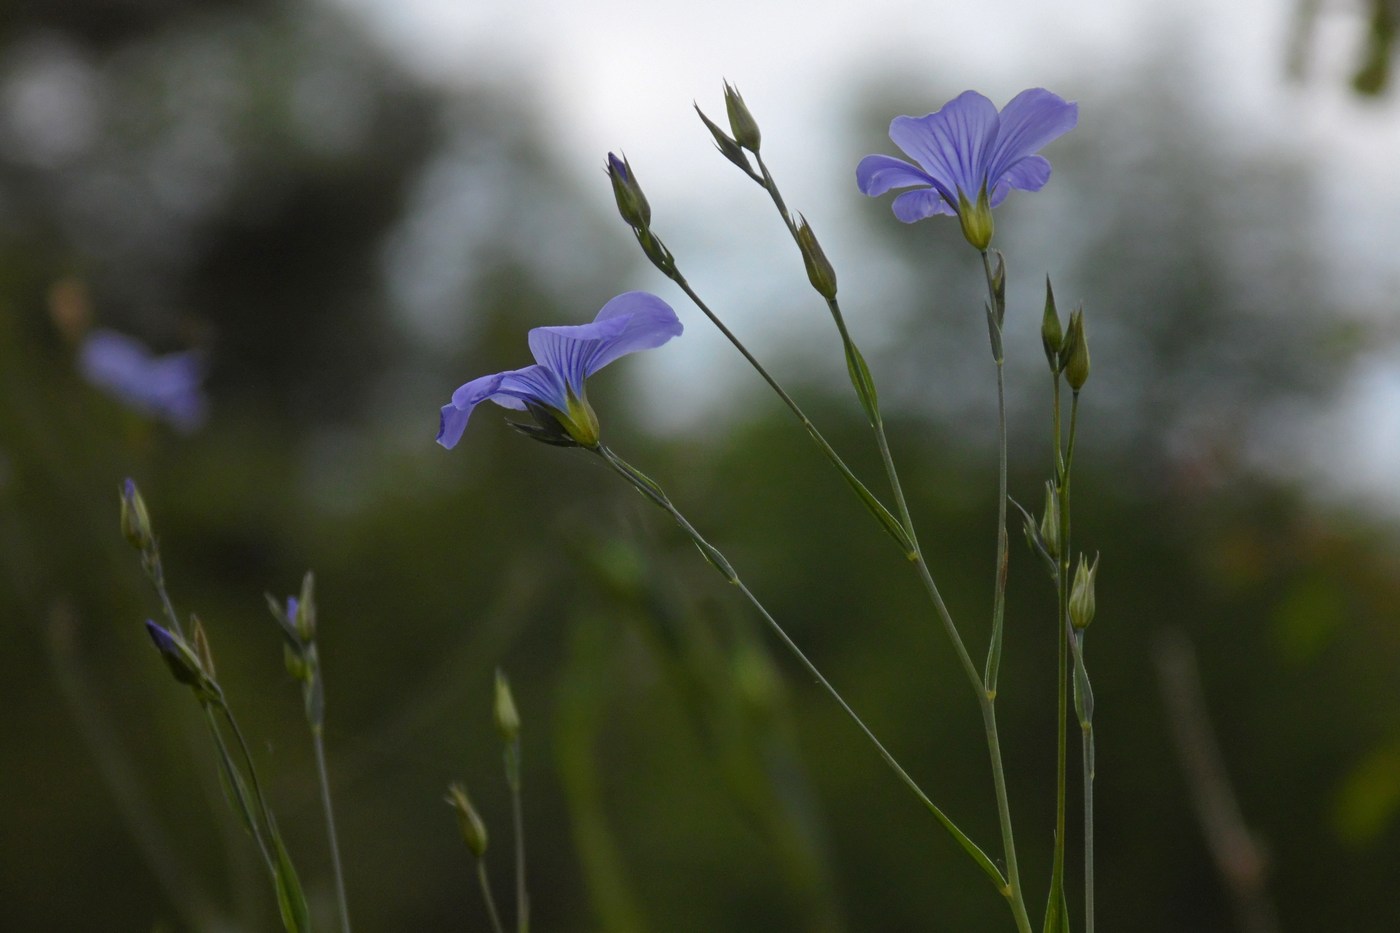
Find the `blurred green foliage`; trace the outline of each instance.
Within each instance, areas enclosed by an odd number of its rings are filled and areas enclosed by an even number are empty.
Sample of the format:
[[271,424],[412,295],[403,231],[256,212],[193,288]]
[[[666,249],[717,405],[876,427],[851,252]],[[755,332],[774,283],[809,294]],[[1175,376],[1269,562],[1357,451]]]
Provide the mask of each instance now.
[[[200,613],[318,916],[330,917],[332,898],[310,750],[263,595],[292,592],[308,566],[316,571],[328,741],[353,914],[361,930],[480,928],[485,918],[443,789],[463,779],[491,829],[495,878],[507,879],[509,807],[490,710],[493,670],[508,670],[522,718],[533,918],[538,930],[973,930],[1001,928],[998,899],[821,693],[790,666],[689,544],[639,497],[580,455],[529,444],[484,412],[452,455],[432,446],[435,409],[464,378],[523,361],[525,327],[584,319],[615,291],[661,285],[627,263],[627,231],[569,186],[529,108],[488,88],[450,93],[422,85],[339,18],[317,6],[126,3],[95,19],[64,3],[4,14],[0,226],[0,682],[5,701],[0,752],[0,928],[22,930],[272,929],[276,916],[249,844],[226,815],[196,712],[148,645],[141,623],[157,609],[117,528],[118,482],[136,476],[150,505],[178,608]],[[998,233],[1011,265],[1012,494],[1034,504],[1049,464],[1036,257],[1068,240],[1074,265],[1054,273],[1062,303],[1085,300],[1094,355],[1078,451],[1076,546],[1105,553],[1088,653],[1098,700],[1099,914],[1107,930],[1231,930],[1231,906],[1194,814],[1151,661],[1158,633],[1179,630],[1196,646],[1211,714],[1244,817],[1269,853],[1267,885],[1287,929],[1393,930],[1400,914],[1386,897],[1400,853],[1399,556],[1385,521],[1326,508],[1266,460],[1270,424],[1326,403],[1357,345],[1323,287],[1305,217],[1306,168],[1267,154],[1234,155],[1184,106],[1167,65],[1132,88],[1083,90],[1085,125],[1055,152],[1056,181],[1030,205],[1009,202]],[[978,840],[997,837],[977,710],[913,578],[883,535],[756,379],[734,386],[727,411],[678,439],[647,438],[637,427],[621,370],[592,386],[612,444],[662,483],[927,789]],[[930,562],[972,645],[983,640],[993,561],[992,391],[974,266],[954,224],[903,228],[872,207],[869,239],[907,269],[852,327],[883,337],[870,355]],[[1053,822],[1053,597],[1033,559],[1014,550],[1000,710],[1025,877],[1043,886]],[[139,335],[161,350],[197,345],[211,360],[212,422],[189,439],[141,421],[76,378],[73,341],[96,322]],[[791,357],[773,365],[862,476],[881,476],[861,414],[844,384]],[[925,112],[937,89],[908,98],[875,87],[850,137],[853,158],[880,146],[888,114]],[[778,224],[756,197],[752,222]]]

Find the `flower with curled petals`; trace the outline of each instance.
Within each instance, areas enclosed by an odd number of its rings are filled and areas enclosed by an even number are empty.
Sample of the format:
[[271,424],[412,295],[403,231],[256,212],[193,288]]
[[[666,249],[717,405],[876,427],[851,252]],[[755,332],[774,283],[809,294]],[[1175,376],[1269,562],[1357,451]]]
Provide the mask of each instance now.
[[864,194],[875,197],[896,188],[914,188],[895,197],[892,212],[906,224],[937,214],[958,215],[965,236],[978,250],[986,250],[994,231],[991,211],[1014,189],[1034,191],[1043,187],[1051,175],[1051,165],[1037,151],[1077,125],[1078,105],[1039,87],[1021,92],[999,112],[987,97],[969,90],[925,117],[897,116],[890,125],[890,137],[917,165],[886,155],[870,155],[861,160],[856,169],[858,187]]
[[599,442],[599,425],[585,394],[585,380],[608,363],[636,351],[658,347],[681,333],[683,328],[673,309],[657,296],[636,290],[618,295],[603,306],[592,323],[582,325],[539,327],[529,331],[528,342],[537,363],[531,366],[477,378],[459,387],[442,409],[437,442],[449,450],[458,444],[473,409],[486,400],[514,410],[529,410],[541,427],[519,426],[534,437],[557,444],[595,448]]

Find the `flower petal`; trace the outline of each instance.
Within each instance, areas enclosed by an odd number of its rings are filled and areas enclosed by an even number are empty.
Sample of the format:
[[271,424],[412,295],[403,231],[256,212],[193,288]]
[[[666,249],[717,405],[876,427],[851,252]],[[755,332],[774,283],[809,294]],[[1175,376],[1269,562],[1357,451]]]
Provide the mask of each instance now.
[[544,366],[533,365],[522,369],[479,377],[461,386],[453,393],[450,404],[442,408],[437,442],[449,450],[457,444],[475,407],[488,400],[508,409],[525,410],[528,402],[535,402],[562,410],[566,407],[564,388]]
[[859,191],[869,196],[879,196],[892,189],[916,186],[926,186],[934,184],[933,179],[920,169],[902,160],[886,155],[871,155],[862,159],[855,170]]
[[1015,163],[1003,174],[992,191],[990,203],[994,207],[1001,203],[1012,189],[1031,191],[1037,191],[1047,183],[1051,175],[1051,164],[1042,156],[1037,155],[1026,157]]
[[911,223],[938,214],[955,215],[955,210],[938,191],[930,188],[905,192],[896,197],[892,203],[892,209],[898,219],[905,223]]
[[634,352],[659,346],[682,333],[683,327],[672,308],[658,296],[634,290],[617,296],[603,306],[593,322],[583,325],[533,328],[529,334],[529,345],[538,363],[551,372],[579,397],[583,395],[583,382],[588,376],[620,357]]
[[439,430],[436,437],[436,443],[447,449],[453,449],[460,440],[470,416],[471,409],[460,409],[450,404],[441,407]]
[[958,191],[962,192],[971,200],[975,200],[985,178],[988,159],[997,137],[999,120],[995,106],[984,96],[974,91],[966,91],[935,112],[920,118],[901,116],[891,121],[890,138],[925,169],[949,203],[956,203]]
[[[1000,119],[1000,130],[994,149],[989,155],[988,176],[994,187],[1002,180],[1002,176],[1021,160],[1035,153],[1044,146],[1075,127],[1078,117],[1078,106],[1043,88],[1033,88],[1020,93],[1003,108]],[[1018,184],[1011,184],[1016,188],[1023,188]]]

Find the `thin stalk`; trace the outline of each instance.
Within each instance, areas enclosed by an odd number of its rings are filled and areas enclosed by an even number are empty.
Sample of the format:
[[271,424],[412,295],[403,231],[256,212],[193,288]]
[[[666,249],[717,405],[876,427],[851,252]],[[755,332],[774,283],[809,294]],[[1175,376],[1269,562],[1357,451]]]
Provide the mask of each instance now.
[[[1070,482],[1077,432],[1077,418],[1079,402],[1079,391],[1073,391],[1072,396],[1067,448],[1064,463],[1064,478],[1061,503],[1062,539],[1062,570],[1065,605],[1063,617],[1065,629],[1062,645],[1073,650],[1078,664],[1082,665],[1081,643],[1071,623],[1068,612],[1068,594],[1071,583],[1067,576],[1070,551]],[[1081,748],[1084,802],[1084,836],[1085,912],[1086,933],[1093,933],[1094,925],[1093,797],[1094,751],[1092,723],[1081,723]],[[1063,730],[1066,716],[1062,713],[1061,725]],[[1063,760],[1061,764],[1062,776],[1065,769]]]
[[[976,697],[982,714],[997,802],[999,820],[1007,868],[1007,882],[1004,890],[1019,929],[1027,932],[1030,927],[1021,885],[995,713],[996,679],[999,663],[1009,545],[1006,529],[1007,467],[1004,372],[998,343],[996,350],[1000,451],[997,570],[993,615],[993,629],[985,680],[979,676],[959,632],[943,600],[922,553],[908,504],[892,456],[877,400],[870,405],[871,425],[901,521],[911,547],[909,557],[915,566]],[[761,155],[754,153],[762,178],[756,180],[769,194],[793,240],[802,249],[797,225]],[[855,348],[836,297],[827,298],[828,307],[848,356]],[[982,255],[990,302],[998,304],[990,263],[984,250]]]
[[484,859],[477,859],[477,876],[492,926],[493,933],[505,933],[492,893],[487,876]]
[[524,834],[520,755],[520,741],[517,736],[506,748],[505,759],[508,786],[510,790],[514,838],[517,917],[517,933],[529,933],[529,906],[526,883],[525,838]]
[[321,801],[327,828],[328,842],[331,854],[342,933],[350,933],[350,925],[347,896],[329,785],[328,770],[324,751],[323,730],[319,725],[313,725],[311,729],[319,781]]
[[1095,926],[1094,893],[1094,796],[1093,792],[1094,772],[1094,743],[1092,723],[1082,723],[1082,747],[1084,806],[1084,861],[1085,883],[1085,933],[1094,933]]
[[1057,581],[1057,747],[1056,814],[1050,895],[1053,899],[1063,888],[1065,845],[1067,776],[1068,663],[1068,641],[1070,629],[1068,606],[1071,578],[1069,573],[1070,555],[1069,487],[1070,463],[1068,456],[1063,453],[1060,377],[1056,372],[1053,377],[1052,414],[1053,442],[1056,464],[1056,490],[1059,515],[1059,553]]
[[[241,776],[235,767],[225,738],[214,713],[214,707],[218,707],[232,727],[255,786],[257,779],[253,770],[248,748],[229,711],[221,699],[201,703],[211,735],[219,751],[220,759],[228,773],[226,777],[230,785],[230,792],[242,796],[246,791],[240,787]],[[267,831],[264,809],[260,789],[256,793],[256,812],[246,811],[248,825],[269,872],[276,876],[276,863],[264,835]],[[247,809],[251,802],[240,798],[239,805]]]
[[817,444],[823,453],[872,511],[878,510],[877,515],[890,533],[896,537],[903,548],[907,559],[915,559],[913,544],[908,539],[908,531],[900,521],[892,516],[843,460],[797,403],[696,293],[678,269],[672,267],[666,273],[733,345],[797,418],[806,432]]
[[709,560],[744,596],[760,615],[773,633],[857,726],[900,780],[919,800],[991,879],[1000,892],[1007,896],[1008,883],[992,860],[940,809],[930,799],[832,685],[742,581],[720,552],[706,541],[669,499],[661,488],[603,445],[593,450],[613,469],[647,498],[670,515]]
[[998,339],[993,340],[993,353],[996,369],[998,416],[998,492],[997,537],[994,592],[991,633],[985,672],[986,690],[992,697],[996,696],[1004,626],[1005,598],[1009,567],[1009,538],[1007,529],[1008,477],[1008,447],[1006,413],[1004,357],[999,339],[1003,308],[994,283],[994,276],[986,250],[981,250],[981,256],[988,293],[989,308],[995,319],[991,324],[995,327]]
[[[871,418],[878,448],[896,504],[899,519],[910,541],[916,560],[922,560],[912,519],[890,450],[882,418],[877,401],[872,400]],[[781,195],[778,187],[760,154],[754,154],[761,173],[761,185],[769,194],[785,225],[798,248],[802,248],[797,226]],[[844,347],[850,350],[855,348],[837,299],[833,297],[826,299],[828,307]]]

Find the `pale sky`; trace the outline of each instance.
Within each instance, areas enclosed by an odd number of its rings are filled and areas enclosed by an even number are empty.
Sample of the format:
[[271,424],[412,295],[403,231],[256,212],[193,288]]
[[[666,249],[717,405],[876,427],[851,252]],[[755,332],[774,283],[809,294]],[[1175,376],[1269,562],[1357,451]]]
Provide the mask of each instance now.
[[[850,193],[829,183],[850,176],[850,165],[836,164],[832,136],[842,127],[854,90],[848,84],[883,70],[979,89],[1000,105],[1024,87],[1042,85],[1072,98],[1087,74],[1106,83],[1132,73],[1149,49],[1170,43],[1188,69],[1228,76],[1202,105],[1244,145],[1275,147],[1309,156],[1324,204],[1319,223],[1342,311],[1392,306],[1400,321],[1400,112],[1395,93],[1380,101],[1360,101],[1345,88],[1363,25],[1359,2],[1326,2],[1309,48],[1309,74],[1301,84],[1283,79],[1297,4],[1294,0],[1064,0],[986,0],[955,2],[883,0],[711,0],[707,3],[540,0],[477,2],[466,0],[325,0],[352,11],[384,45],[429,80],[448,87],[483,81],[519,90],[555,131],[556,159],[610,212],[610,191],[599,182],[604,154],[625,149],[654,207],[695,243],[730,243],[736,234],[723,213],[730,197],[751,196],[733,182],[734,171],[716,155],[690,107],[695,100],[723,125],[722,78],[736,83],[762,122],[766,155],[790,196],[821,231],[837,228]],[[1400,512],[1400,359],[1384,351],[1363,362],[1342,406],[1296,442],[1305,454],[1312,447],[1353,450],[1355,468],[1341,479],[1334,463],[1315,462],[1317,477],[1341,495],[1375,495]],[[737,244],[735,277],[749,286],[791,247],[769,229]],[[725,365],[722,346],[686,340],[688,357],[673,356],[664,363],[672,377],[688,367],[692,382]],[[863,273],[842,265],[843,289]]]

